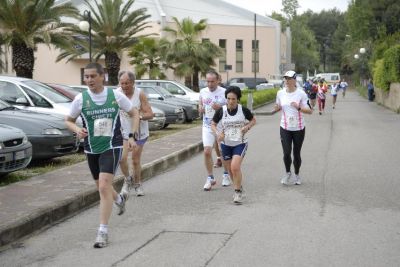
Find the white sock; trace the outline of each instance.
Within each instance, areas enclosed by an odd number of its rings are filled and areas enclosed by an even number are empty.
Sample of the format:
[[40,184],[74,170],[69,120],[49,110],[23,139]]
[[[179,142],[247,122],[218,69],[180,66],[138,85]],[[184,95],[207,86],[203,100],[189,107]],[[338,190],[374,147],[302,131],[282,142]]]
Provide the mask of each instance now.
[[116,201],[114,201],[118,204],[121,204],[123,200],[120,194],[118,194],[117,197]]
[[108,233],[108,225],[104,224],[100,224],[99,228],[99,232]]

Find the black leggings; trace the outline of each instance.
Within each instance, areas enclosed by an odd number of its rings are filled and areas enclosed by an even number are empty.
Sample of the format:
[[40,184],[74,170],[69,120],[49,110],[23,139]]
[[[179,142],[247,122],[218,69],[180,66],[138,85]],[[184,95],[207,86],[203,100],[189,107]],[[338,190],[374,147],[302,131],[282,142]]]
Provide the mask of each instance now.
[[286,168],[286,172],[290,172],[290,169],[292,161],[291,155],[292,147],[293,142],[293,163],[295,171],[295,174],[299,174],[301,163],[301,156],[300,154],[305,135],[305,129],[297,131],[289,131],[284,129],[280,126],[280,132],[281,142],[283,150],[284,155],[283,160]]

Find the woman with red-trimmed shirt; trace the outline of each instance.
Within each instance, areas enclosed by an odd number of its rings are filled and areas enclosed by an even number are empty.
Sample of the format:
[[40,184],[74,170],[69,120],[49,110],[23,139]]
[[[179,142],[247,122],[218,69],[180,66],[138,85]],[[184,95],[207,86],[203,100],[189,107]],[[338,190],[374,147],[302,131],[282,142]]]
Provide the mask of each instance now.
[[292,151],[292,143],[293,145],[293,155],[294,175],[293,179],[294,184],[299,185],[302,183],[299,174],[301,163],[301,156],[300,154],[305,135],[305,125],[303,113],[312,114],[312,110],[307,103],[308,98],[305,92],[300,88],[296,88],[296,72],[292,71],[287,71],[284,76],[285,82],[285,86],[282,90],[278,91],[276,99],[275,112],[281,110],[280,134],[284,157],[283,156],[286,172],[284,176],[281,180],[281,184],[288,185],[291,177],[291,167],[292,159],[291,155]]

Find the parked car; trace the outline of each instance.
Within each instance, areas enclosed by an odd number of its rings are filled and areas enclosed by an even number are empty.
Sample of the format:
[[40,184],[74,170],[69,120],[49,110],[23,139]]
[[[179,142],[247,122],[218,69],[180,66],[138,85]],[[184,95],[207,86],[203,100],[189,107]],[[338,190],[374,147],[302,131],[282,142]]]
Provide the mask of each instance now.
[[175,81],[165,80],[137,80],[134,82],[138,85],[154,85],[159,86],[165,89],[175,96],[179,98],[184,98],[182,99],[190,100],[194,102],[198,105],[199,103],[199,98],[200,94],[180,83]]
[[26,78],[4,76],[0,76],[0,99],[14,106],[27,110],[50,114],[60,114],[64,116],[68,114],[71,103],[71,99],[63,95],[52,88],[44,84],[34,80]]
[[163,111],[165,115],[166,120],[165,121],[163,128],[165,128],[170,124],[183,123],[184,121],[184,113],[183,108],[178,106],[174,104],[164,102],[164,101],[153,99],[149,99],[149,103],[151,106],[154,113],[154,107],[155,107]]
[[228,87],[230,85],[232,85],[232,83],[245,83],[246,87],[250,89],[255,89],[258,84],[264,83],[268,83],[269,82],[265,79],[267,78],[256,78],[256,80],[255,81],[254,77],[237,77],[235,78],[231,78],[227,83]]
[[81,90],[79,89],[74,88],[67,85],[52,83],[47,83],[47,85],[51,87],[58,92],[62,94],[72,100],[74,99],[77,94],[81,93]]
[[0,121],[4,124],[18,128],[24,131],[32,145],[32,159],[43,159],[52,158],[74,153],[79,149],[79,141],[75,134],[69,131],[64,123],[64,119],[62,116],[54,114],[44,114],[25,110],[21,110],[0,100]]
[[274,89],[274,84],[272,83],[262,83],[256,86],[256,90],[261,90],[270,89]]
[[183,108],[184,114],[184,118],[185,122],[191,122],[199,117],[198,105],[192,101],[179,98],[175,97],[175,96],[165,89],[159,86],[151,85],[147,86],[141,85],[139,87],[146,95],[149,99],[163,100],[164,102],[174,104]]
[[149,129],[150,131],[163,129],[166,122],[166,117],[164,111],[154,106],[151,106],[154,115],[153,119],[149,120],[148,119]]
[[17,170],[25,168],[30,162],[32,157],[32,146],[24,132],[20,129],[4,124],[0,124],[0,177]]

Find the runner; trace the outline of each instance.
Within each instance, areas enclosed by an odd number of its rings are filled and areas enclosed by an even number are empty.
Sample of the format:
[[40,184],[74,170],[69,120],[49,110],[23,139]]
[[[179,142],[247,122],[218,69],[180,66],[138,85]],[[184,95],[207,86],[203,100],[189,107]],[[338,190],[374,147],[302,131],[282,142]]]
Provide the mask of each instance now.
[[[113,200],[119,209],[117,215],[122,215],[125,210],[126,195],[118,194],[114,189],[112,183],[121,155],[123,145],[119,113],[120,109],[124,110],[131,116],[132,126],[129,136],[128,146],[132,149],[137,145],[133,140],[137,137],[137,133],[139,122],[139,114],[137,109],[133,107],[129,100],[125,95],[103,87],[104,77],[104,69],[99,63],[89,63],[84,70],[84,80],[89,89],[76,96],[72,103],[69,114],[66,118],[66,124],[69,129],[77,134],[80,138],[84,138],[84,149],[87,157],[88,165],[95,182],[100,195],[100,224],[94,246],[96,248],[101,248],[107,246],[108,242],[108,224],[112,209]],[[83,119],[83,128],[80,128],[75,122],[80,114]]]
[[342,90],[342,95],[344,99],[345,97],[346,92],[348,85],[348,84],[343,78],[342,81],[340,83],[340,87]]
[[[225,92],[225,96],[227,99],[227,104],[215,112],[212,122],[211,127],[221,145],[222,155],[234,184],[234,193],[233,202],[236,204],[241,204],[244,196],[242,185],[242,178],[241,165],[248,146],[245,134],[255,125],[256,120],[250,110],[239,104],[241,96],[241,91],[239,87],[235,86],[229,86]],[[219,123],[221,123],[221,127],[217,128]]]
[[323,115],[322,114],[324,111],[325,107],[326,97],[325,93],[327,92],[327,85],[324,84],[324,80],[320,80],[318,87],[317,100],[318,101],[319,115]]
[[134,107],[138,109],[140,114],[140,119],[139,136],[136,142],[137,146],[131,151],[131,158],[133,167],[134,179],[132,177],[129,173],[129,169],[128,156],[130,151],[128,145],[129,133],[131,128],[131,120],[126,112],[122,110],[120,112],[123,137],[124,140],[122,157],[120,163],[121,170],[125,177],[123,186],[121,190],[121,194],[129,196],[129,192],[133,186],[136,196],[144,196],[144,192],[141,179],[141,157],[144,145],[149,137],[149,131],[148,120],[152,119],[154,115],[146,96],[140,89],[135,87],[135,74],[129,71],[120,71],[118,76],[120,86],[116,91],[120,92],[126,95]]
[[[210,70],[206,75],[206,79],[208,87],[204,88],[200,90],[199,107],[199,113],[203,115],[203,119],[202,136],[204,151],[204,156],[205,164],[208,175],[205,184],[203,188],[206,191],[210,191],[212,187],[216,184],[213,173],[213,169],[212,150],[215,143],[216,145],[216,137],[214,133],[211,128],[211,122],[214,115],[215,111],[222,107],[226,103],[225,94],[225,88],[218,86],[218,81],[219,75],[216,71]],[[222,186],[228,186],[231,184],[229,175],[227,170],[225,166],[225,170],[223,175]]]
[[280,134],[284,157],[283,158],[286,171],[285,176],[281,179],[281,183],[285,185],[289,185],[289,181],[291,177],[291,167],[292,159],[291,155],[292,151],[292,143],[293,146],[294,184],[299,185],[301,184],[301,179],[299,175],[301,164],[301,150],[305,135],[305,123],[303,113],[312,114],[312,110],[307,106],[307,96],[303,90],[299,88],[296,88],[296,72],[292,71],[287,71],[284,76],[285,80],[285,86],[282,90],[278,91],[276,99],[275,112],[281,110],[282,112],[280,126]]
[[339,83],[337,83],[335,82],[331,87],[332,103],[332,105],[333,103],[332,108],[335,109],[335,105],[337,98],[337,94],[339,87]]

